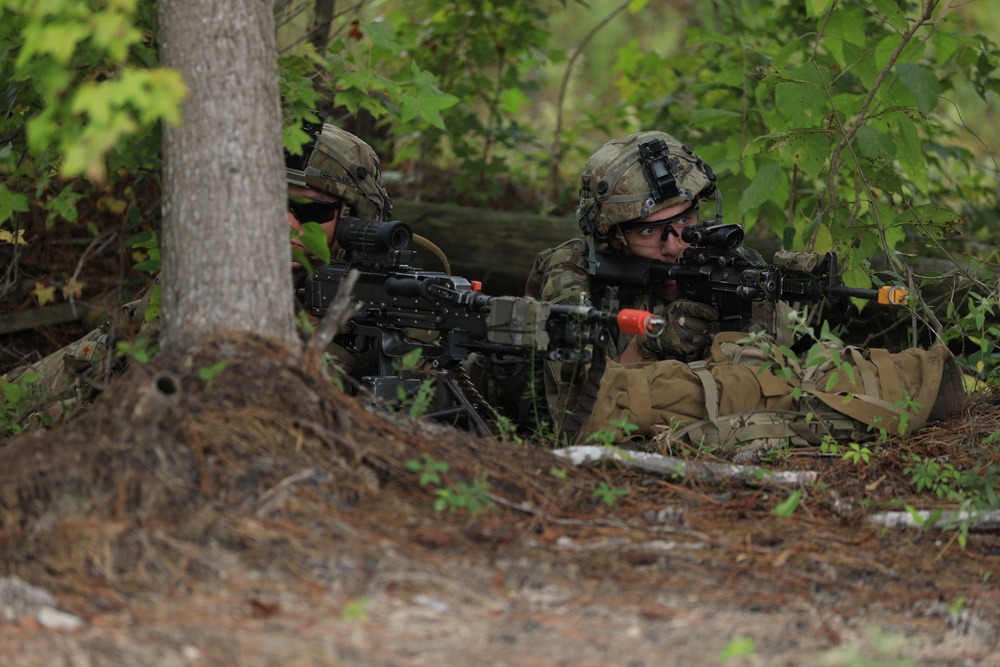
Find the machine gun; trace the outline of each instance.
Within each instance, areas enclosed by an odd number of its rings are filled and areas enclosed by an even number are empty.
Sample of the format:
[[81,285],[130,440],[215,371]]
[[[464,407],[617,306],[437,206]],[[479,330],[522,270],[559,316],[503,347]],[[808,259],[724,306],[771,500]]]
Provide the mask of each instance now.
[[852,297],[876,301],[881,304],[906,305],[908,298],[906,287],[886,286],[876,289],[851,288],[842,283],[835,253],[805,253],[778,251],[772,264],[754,263],[739,252],[744,236],[742,225],[736,224],[696,225],[682,228],[680,238],[691,245],[675,263],[609,253],[596,253],[596,261],[591,270],[595,296],[606,286],[616,286],[622,299],[652,290],[665,281],[675,281],[683,297],[710,305],[720,312],[717,331],[743,331],[752,323],[752,303],[764,301],[777,301],[814,303],[827,298],[845,300]]
[[[338,335],[334,341],[349,353],[372,361],[370,369],[358,379],[377,399],[391,402],[416,393],[425,381],[418,376],[428,371],[436,385],[434,411],[426,416],[455,423],[483,435],[491,435],[490,429],[448,371],[458,371],[461,361],[476,352],[569,361],[589,362],[592,351],[606,345],[615,329],[634,334],[659,335],[665,326],[663,319],[646,311],[618,309],[612,291],[605,309],[552,304],[525,297],[484,295],[475,281],[412,267],[411,228],[404,222],[363,221],[349,216],[337,223],[336,240],[346,252],[346,258],[329,263],[297,281],[296,294],[309,313],[320,318],[326,314],[349,270],[359,271],[351,297],[360,305],[350,318],[348,330]],[[421,373],[406,370],[400,360],[415,350],[420,350]]]

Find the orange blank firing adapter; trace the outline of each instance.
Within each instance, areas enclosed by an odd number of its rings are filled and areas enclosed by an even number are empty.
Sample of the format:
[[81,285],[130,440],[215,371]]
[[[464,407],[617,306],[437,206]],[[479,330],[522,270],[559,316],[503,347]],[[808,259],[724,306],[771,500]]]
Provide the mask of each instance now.
[[883,286],[878,289],[877,302],[884,305],[907,305],[908,301],[908,292],[907,288],[899,286]]
[[621,309],[617,315],[616,324],[621,332],[636,335],[644,335],[655,338],[661,335],[665,329],[666,325],[664,318],[648,311],[633,309]]

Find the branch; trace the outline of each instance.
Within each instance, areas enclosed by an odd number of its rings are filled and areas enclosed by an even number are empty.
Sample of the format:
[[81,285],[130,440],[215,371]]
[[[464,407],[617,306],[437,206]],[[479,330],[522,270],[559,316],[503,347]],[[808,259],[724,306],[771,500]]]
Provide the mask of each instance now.
[[351,318],[359,306],[358,302],[352,301],[351,295],[355,284],[361,273],[356,269],[351,269],[340,283],[336,296],[310,338],[302,356],[302,366],[306,373],[313,375],[322,375],[321,366],[322,355],[337,334],[345,330]]
[[[868,516],[868,521],[877,526],[889,528],[921,528],[952,529],[956,528],[961,524],[967,524],[970,529],[974,528],[983,531],[1000,529],[1000,510],[976,511],[929,511],[925,510],[913,512],[901,511],[884,512]],[[931,518],[939,514],[938,518],[931,523]]]
[[553,454],[566,458],[574,465],[580,465],[604,459],[609,459],[623,464],[628,467],[665,475],[672,479],[694,478],[710,483],[732,478],[745,483],[771,483],[784,486],[796,486],[814,484],[817,480],[817,473],[812,471],[775,471],[761,467],[721,463],[690,461],[648,452],[628,451],[614,447],[592,446],[573,446],[568,448],[553,450]]
[[548,184],[545,195],[545,206],[549,207],[554,199],[558,180],[558,170],[562,156],[561,137],[563,121],[562,111],[568,86],[570,76],[576,60],[588,42],[616,16],[628,7],[632,0],[624,0],[621,4],[610,12],[606,17],[593,27],[589,33],[585,35],[578,47],[569,58],[561,85],[557,105],[556,126],[550,154],[552,158],[550,167]]

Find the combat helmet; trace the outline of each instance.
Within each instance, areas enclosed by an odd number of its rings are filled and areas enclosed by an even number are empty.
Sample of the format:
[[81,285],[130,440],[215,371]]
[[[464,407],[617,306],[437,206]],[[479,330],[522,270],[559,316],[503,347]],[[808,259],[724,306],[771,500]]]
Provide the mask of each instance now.
[[392,209],[391,200],[381,184],[381,169],[378,156],[368,144],[353,134],[330,123],[315,123],[303,122],[303,128],[311,138],[302,148],[301,156],[285,152],[286,176],[288,184],[308,187],[338,197],[351,208],[342,214],[355,216],[366,221],[388,219]]
[[609,231],[618,225],[643,218],[657,211],[685,201],[717,200],[717,209],[720,202],[712,169],[688,147],[669,134],[658,131],[643,131],[610,141],[593,154],[584,167],[581,179],[580,200],[577,211],[578,222],[583,233],[598,242],[605,242]]

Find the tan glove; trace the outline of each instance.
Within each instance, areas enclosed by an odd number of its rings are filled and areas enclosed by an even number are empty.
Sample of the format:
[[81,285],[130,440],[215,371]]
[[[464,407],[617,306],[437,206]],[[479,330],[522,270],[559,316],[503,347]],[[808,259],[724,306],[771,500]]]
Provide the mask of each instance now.
[[666,321],[666,327],[662,335],[657,338],[649,338],[641,335],[637,340],[638,349],[643,356],[658,359],[699,356],[710,341],[709,334],[712,322],[718,320],[719,314],[715,308],[699,302],[680,299],[672,302],[663,307],[654,308],[654,312],[663,316]]

